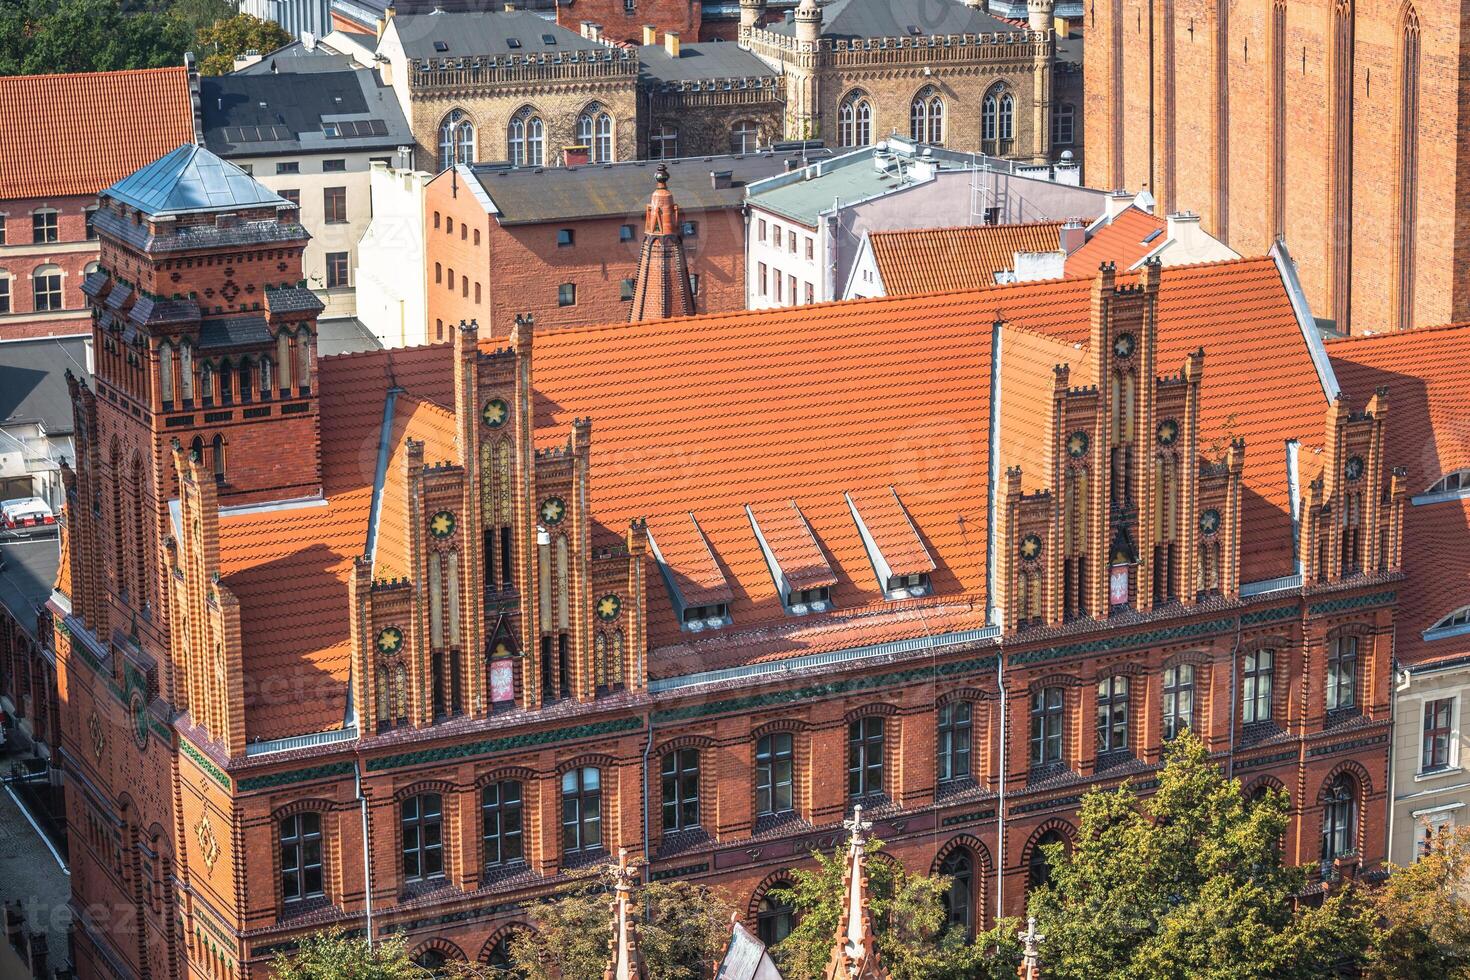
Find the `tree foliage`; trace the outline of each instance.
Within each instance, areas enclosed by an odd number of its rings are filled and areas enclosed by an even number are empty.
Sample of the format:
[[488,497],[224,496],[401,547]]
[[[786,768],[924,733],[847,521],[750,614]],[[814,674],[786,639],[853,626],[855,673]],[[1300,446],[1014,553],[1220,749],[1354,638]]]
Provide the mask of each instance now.
[[[510,954],[515,974],[528,980],[600,980],[608,960],[612,926],[610,878],[605,870],[584,874],[571,890],[530,910],[534,931],[523,931],[511,939]],[[660,980],[699,980],[706,975],[708,966],[722,955],[729,939],[731,908],[709,889],[686,881],[656,882],[634,887],[632,901],[648,913],[639,923],[640,949],[652,975]]]
[[[1007,919],[968,944],[962,931],[948,928],[943,898],[951,880],[912,874],[882,853],[882,842],[869,840],[866,851],[869,904],[873,919],[880,958],[894,980],[975,980],[1013,978],[1019,959],[1016,921]],[[833,950],[835,934],[842,914],[844,851],[830,855],[813,853],[817,868],[793,870],[792,900],[799,919],[791,933],[771,950],[787,980],[819,980]]]
[[411,961],[403,937],[381,940],[370,946],[363,938],[349,938],[338,930],[307,936],[294,952],[278,954],[272,966],[272,976],[277,980],[431,980],[431,974]]
[[1381,925],[1365,975],[1380,980],[1470,980],[1470,877],[1470,827],[1461,827],[1432,836],[1428,851],[1410,866],[1392,868],[1392,875],[1373,897]]
[[1042,951],[1047,977],[1062,980],[1117,980],[1121,978],[1202,978],[1206,980],[1246,980],[1259,977],[1308,978],[1361,962],[1372,939],[1372,916],[1366,900],[1354,889],[1336,889],[1316,908],[1296,901],[1306,881],[1304,870],[1283,864],[1279,844],[1289,822],[1287,796],[1274,790],[1258,801],[1246,800],[1237,781],[1225,779],[1197,738],[1187,733],[1171,742],[1155,795],[1141,802],[1128,787],[1087,793],[1081,805],[1079,841],[1070,853],[1063,844],[1044,845],[1052,870],[1050,883],[1032,892],[1028,907],[1046,938]]
[[66,73],[146,68],[181,64],[189,37],[182,25],[168,14],[151,11],[126,12],[117,0],[0,0],[0,74]]
[[223,75],[233,70],[235,57],[252,50],[265,54],[288,43],[294,38],[275,22],[242,13],[216,21],[211,26],[200,29],[196,36],[197,51],[201,73],[207,75]]

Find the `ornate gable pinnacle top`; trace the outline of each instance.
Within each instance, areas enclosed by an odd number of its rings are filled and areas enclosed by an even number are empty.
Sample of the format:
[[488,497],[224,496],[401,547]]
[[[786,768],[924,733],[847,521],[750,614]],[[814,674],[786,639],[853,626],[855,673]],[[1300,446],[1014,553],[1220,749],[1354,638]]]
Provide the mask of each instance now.
[[868,905],[865,853],[871,822],[864,820],[861,804],[854,806],[853,817],[843,823],[850,834],[843,879],[843,907],[834,944],[833,954],[823,975],[823,980],[888,980],[888,973],[879,960],[874,939],[871,914]]
[[615,886],[611,909],[613,917],[613,935],[609,943],[610,958],[604,973],[604,980],[649,980],[648,970],[642,958],[632,900],[632,883],[638,876],[635,866],[629,863],[627,848],[619,848],[619,864],[611,868]]
[[645,212],[645,232],[629,315],[630,322],[694,315],[696,311],[683,240],[680,210],[668,186],[670,176],[666,166],[660,163],[655,174],[656,186]]
[[656,187],[645,212],[645,235],[677,234],[679,230],[679,209],[668,186],[670,175],[666,165],[660,163],[655,172]]

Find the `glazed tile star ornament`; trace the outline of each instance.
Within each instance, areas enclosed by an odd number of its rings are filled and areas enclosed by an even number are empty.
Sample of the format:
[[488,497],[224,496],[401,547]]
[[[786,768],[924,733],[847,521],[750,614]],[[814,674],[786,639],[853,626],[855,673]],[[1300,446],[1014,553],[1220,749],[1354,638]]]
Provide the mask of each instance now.
[[1199,519],[1199,528],[1202,533],[1206,535],[1213,535],[1218,531],[1220,524],[1220,514],[1218,510],[1211,508],[1202,512]]
[[554,526],[561,523],[566,513],[566,506],[563,499],[556,496],[545,498],[540,507],[539,512],[542,523],[548,526]]
[[621,600],[619,596],[610,593],[603,596],[597,601],[596,612],[598,618],[604,621],[611,621],[617,618],[621,609]]
[[1020,558],[1027,561],[1033,561],[1040,556],[1042,549],[1042,540],[1037,534],[1029,534],[1023,537],[1019,549]]
[[1069,456],[1073,458],[1080,458],[1086,455],[1090,444],[1089,436],[1085,431],[1077,430],[1068,437],[1066,448]]
[[389,654],[395,653],[403,647],[403,632],[397,627],[388,627],[383,629],[378,633],[376,642],[378,650],[382,653]]
[[448,511],[439,511],[430,518],[429,525],[429,530],[432,536],[442,539],[448,537],[454,532],[456,524],[454,515]]
[[508,417],[508,405],[504,400],[497,398],[488,400],[482,410],[482,420],[488,428],[498,428],[505,424]]

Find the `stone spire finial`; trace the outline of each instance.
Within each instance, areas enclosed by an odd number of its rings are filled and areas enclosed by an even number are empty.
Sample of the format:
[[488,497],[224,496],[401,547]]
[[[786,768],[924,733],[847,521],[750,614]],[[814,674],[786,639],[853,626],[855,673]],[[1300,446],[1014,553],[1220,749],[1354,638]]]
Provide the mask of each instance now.
[[1032,916],[1027,918],[1027,929],[1017,935],[1023,945],[1023,959],[1017,973],[1021,980],[1041,980],[1042,976],[1039,955],[1039,947],[1046,937],[1036,932],[1036,918]]
[[614,895],[611,907],[613,918],[613,935],[609,942],[609,961],[602,980],[649,980],[648,970],[643,960],[637,931],[636,916],[632,901],[632,886],[639,876],[635,865],[629,862],[627,848],[619,848],[619,863],[611,868],[614,884]]
[[845,861],[843,888],[843,908],[835,938],[832,956],[823,976],[823,980],[887,980],[889,974],[879,961],[868,903],[865,852],[872,823],[864,820],[861,804],[854,806],[853,817],[843,823],[849,833],[848,850]]
[[645,233],[629,316],[629,322],[693,315],[696,311],[693,292],[683,240],[681,212],[669,187],[670,174],[666,165],[660,164],[655,173],[656,186],[645,212]]

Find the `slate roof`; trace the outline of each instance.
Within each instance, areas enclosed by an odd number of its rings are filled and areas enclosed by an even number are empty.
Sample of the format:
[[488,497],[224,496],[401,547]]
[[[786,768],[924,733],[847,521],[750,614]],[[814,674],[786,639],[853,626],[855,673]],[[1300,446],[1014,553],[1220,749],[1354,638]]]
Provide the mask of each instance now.
[[94,194],[195,136],[186,69],[178,67],[129,71],[0,77],[0,199]]
[[724,42],[682,44],[678,58],[671,57],[662,44],[639,46],[640,71],[645,77],[661,82],[750,78],[774,78],[779,73],[760,58],[736,44]]
[[[657,164],[663,162],[670,171],[670,189],[684,212],[740,207],[744,201],[747,184],[785,171],[787,155],[766,151],[759,153],[543,169],[478,166],[472,169],[475,177],[499,211],[501,224],[512,225],[563,219],[642,215],[648,203]],[[733,183],[727,188],[713,188],[710,172],[731,170]],[[449,180],[449,174],[435,179]]]
[[[1407,491],[1411,498],[1423,493],[1443,476],[1470,465],[1470,324],[1397,331],[1331,341],[1325,346],[1348,407],[1361,411],[1379,385],[1388,387],[1385,463],[1407,469]],[[1395,654],[1400,663],[1418,665],[1470,655],[1470,635],[1425,641],[1420,634],[1463,605],[1470,604],[1470,499],[1447,499],[1405,507],[1404,570],[1409,581],[1399,592]]]
[[235,165],[222,159],[207,148],[188,143],[164,155],[107,188],[105,193],[154,217],[189,213],[288,204],[284,200]]
[[[1018,28],[976,7],[971,7],[959,0],[932,0],[918,5],[909,0],[835,0],[822,6],[822,36],[837,39],[873,38],[1015,32]],[[774,33],[795,36],[795,22],[789,18],[768,28]]]
[[205,320],[200,327],[198,347],[201,351],[219,348],[249,345],[267,345],[273,342],[265,317],[247,316]]
[[332,54],[319,45],[309,50],[301,41],[295,40],[263,56],[261,60],[231,73],[230,77],[262,75],[284,73],[314,73],[353,70],[355,63],[350,55]]
[[318,321],[317,349],[319,357],[383,349],[383,343],[359,319],[348,317],[339,317]]
[[[365,69],[305,73],[239,74],[201,79],[205,144],[221,157],[303,153],[324,153],[395,147],[412,143],[414,138],[391,88],[377,84],[375,72]],[[336,124],[330,137],[325,131],[328,123]]]
[[21,629],[34,640],[50,645],[51,637],[36,637],[36,618],[39,611],[51,594],[60,564],[60,547],[59,536],[32,540],[6,541],[0,548],[6,566],[0,573],[0,602],[9,610]]
[[279,313],[319,312],[324,309],[324,304],[310,289],[298,286],[273,289],[267,288],[265,295],[266,308],[269,312]]
[[979,287],[995,284],[995,273],[1013,269],[1015,252],[1054,252],[1058,250],[1062,221],[1023,224],[922,229],[870,233],[869,240],[886,295],[893,296]]
[[72,408],[64,374],[68,369],[81,378],[88,378],[86,349],[90,338],[90,329],[86,335],[20,340],[0,343],[0,426],[9,421],[42,421],[50,435],[64,435],[73,431]]
[[[604,52],[612,51],[607,44],[591,40],[530,11],[485,11],[481,8],[475,11],[414,14],[406,14],[400,8],[389,24],[389,29],[397,33],[408,59],[419,59],[538,53],[574,50]],[[512,39],[519,42],[518,46],[511,46]]]

